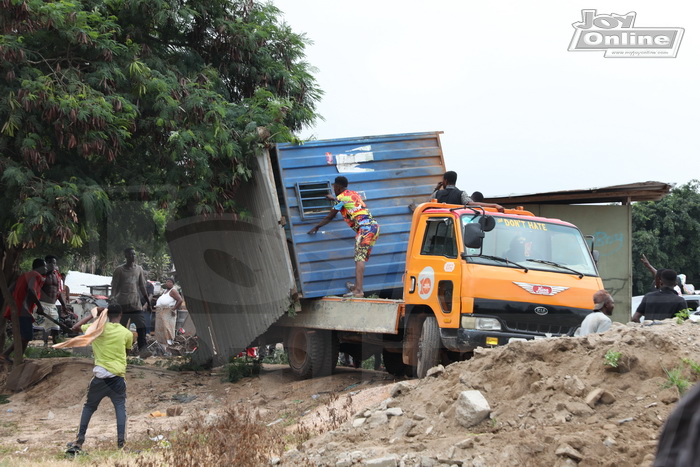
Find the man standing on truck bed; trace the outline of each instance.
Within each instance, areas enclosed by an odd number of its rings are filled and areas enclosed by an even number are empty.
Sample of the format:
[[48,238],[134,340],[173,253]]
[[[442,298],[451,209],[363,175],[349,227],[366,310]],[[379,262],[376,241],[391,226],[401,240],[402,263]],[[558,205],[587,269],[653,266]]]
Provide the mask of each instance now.
[[355,269],[356,281],[353,287],[348,283],[350,292],[345,296],[359,298],[364,297],[363,282],[365,264],[369,256],[379,234],[379,226],[372,216],[358,193],[347,189],[349,180],[343,176],[339,176],[334,180],[333,189],[336,196],[328,195],[335,203],[329,214],[316,226],[310,230],[307,234],[315,234],[320,227],[324,226],[334,219],[337,213],[341,212],[347,224],[356,232],[355,243]]
[[[461,190],[456,187],[457,173],[453,171],[444,172],[443,181],[439,182],[431,196],[430,199],[436,199],[440,203],[444,203],[458,205],[476,205],[494,208],[500,212],[504,212],[503,207],[497,204],[483,202],[483,194],[480,200],[473,200],[466,192]],[[475,193],[481,194],[479,191]]]

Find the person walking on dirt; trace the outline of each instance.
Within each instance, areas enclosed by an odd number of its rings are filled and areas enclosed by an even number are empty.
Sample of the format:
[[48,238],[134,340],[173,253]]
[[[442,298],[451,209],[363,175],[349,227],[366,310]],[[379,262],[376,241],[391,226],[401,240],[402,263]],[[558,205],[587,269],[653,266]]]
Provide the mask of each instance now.
[[351,291],[344,296],[359,298],[364,297],[363,282],[366,261],[367,261],[379,235],[380,228],[378,223],[372,216],[365,203],[357,192],[348,189],[348,179],[343,176],[337,176],[333,185],[335,197],[330,194],[326,196],[335,203],[329,214],[307,233],[314,234],[323,226],[331,222],[339,211],[348,225],[356,232],[355,243],[355,284],[349,282],[346,284]]
[[444,173],[442,181],[438,183],[434,191],[431,195],[430,199],[437,199],[437,202],[458,205],[475,205],[494,208],[500,212],[504,212],[503,207],[497,204],[483,202],[483,195],[479,192],[474,193],[482,196],[479,200],[473,199],[465,192],[456,187],[457,173],[453,171],[449,171]]
[[168,345],[168,340],[172,341],[175,336],[177,315],[177,311],[182,304],[183,301],[181,296],[175,287],[174,279],[169,278],[165,281],[164,288],[164,292],[161,294],[156,303],[156,341],[164,345]]
[[[58,338],[60,326],[53,321],[59,321],[59,313],[56,303],[57,299],[61,305],[62,309],[61,315],[65,316],[68,312],[68,308],[63,296],[62,279],[57,267],[57,257],[52,255],[45,256],[46,268],[46,272],[43,285],[41,289],[40,299],[42,307],[46,316],[54,320],[47,319],[41,315],[36,317],[37,324],[43,328],[45,332],[50,335],[53,344],[58,343]],[[48,344],[48,337],[45,333],[44,338],[46,347]]]
[[145,276],[142,268],[136,264],[136,254],[134,248],[126,248],[124,252],[126,263],[116,268],[112,276],[111,291],[111,296],[122,308],[122,319],[121,324],[126,327],[130,321],[135,324],[138,336],[138,347],[140,354],[145,355],[147,351],[146,330],[146,325],[144,316],[142,312],[141,301],[142,297],[146,299],[146,306],[149,311],[153,310],[147,293]]
[[[46,272],[46,263],[44,259],[38,258],[33,261],[32,270],[21,275],[11,290],[12,295],[19,313],[19,332],[13,330],[15,338],[19,335],[22,346],[22,351],[25,352],[29,343],[33,338],[33,322],[35,321],[33,314],[35,308],[40,315],[44,312],[39,297],[44,280],[44,275]],[[10,345],[5,351],[2,356],[4,360],[12,361],[10,356],[13,350],[14,346]],[[7,320],[11,320],[11,308],[9,305],[4,312],[4,316]]]
[[593,298],[594,305],[593,312],[587,315],[581,324],[579,336],[584,336],[595,333],[601,333],[610,329],[612,324],[611,316],[614,308],[614,301],[611,295],[605,290],[600,290],[594,293]]
[[[82,450],[88,426],[92,416],[104,397],[109,397],[115,408],[117,427],[117,445],[119,449],[125,445],[126,427],[126,389],[125,376],[127,364],[127,355],[133,344],[133,334],[120,323],[123,314],[121,305],[113,303],[106,310],[102,309],[102,313],[106,313],[109,321],[105,323],[101,333],[92,342],[92,347],[94,359],[93,377],[89,384],[86,402],[83,407],[76,441],[68,444],[68,453],[76,454]],[[88,322],[94,318],[91,313],[73,326],[73,330],[86,332],[90,326]]]
[[674,288],[676,284],[677,275],[675,271],[670,269],[664,269],[659,272],[661,287],[657,290],[645,294],[641,302],[632,318],[632,322],[640,322],[640,318],[644,316],[646,320],[662,320],[674,317],[679,311],[689,308],[686,301],[678,295]]

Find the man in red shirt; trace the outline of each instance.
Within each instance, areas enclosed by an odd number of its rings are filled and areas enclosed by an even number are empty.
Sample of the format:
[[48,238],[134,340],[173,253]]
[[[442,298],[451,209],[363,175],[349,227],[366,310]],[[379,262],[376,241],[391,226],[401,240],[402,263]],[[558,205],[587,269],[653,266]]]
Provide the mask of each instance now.
[[[19,312],[19,321],[20,325],[19,334],[21,341],[23,352],[25,351],[29,343],[33,337],[33,325],[34,319],[33,314],[35,307],[39,313],[43,313],[43,309],[39,297],[40,291],[44,282],[44,274],[46,274],[46,263],[44,259],[38,258],[33,261],[32,270],[21,275],[11,290],[16,305]],[[10,356],[13,350],[13,346],[9,346],[3,354],[4,359],[10,360]],[[3,314],[6,319],[11,319],[11,307],[8,306]],[[17,330],[13,330],[15,336],[17,336]]]
[[356,232],[355,245],[356,281],[353,287],[349,282],[348,287],[352,289],[346,296],[358,298],[364,297],[363,286],[363,279],[366,262],[379,235],[379,225],[373,217],[359,194],[348,189],[348,179],[343,176],[337,176],[333,185],[335,196],[327,195],[335,203],[329,214],[316,226],[310,230],[307,234],[315,234],[319,228],[329,223],[339,211],[348,225]]

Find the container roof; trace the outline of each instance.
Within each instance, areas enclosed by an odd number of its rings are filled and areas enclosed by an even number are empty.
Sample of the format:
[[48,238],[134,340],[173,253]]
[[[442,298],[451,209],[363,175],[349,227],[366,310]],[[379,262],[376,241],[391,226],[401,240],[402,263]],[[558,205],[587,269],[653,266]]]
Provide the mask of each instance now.
[[633,183],[606,187],[561,191],[515,195],[488,198],[484,201],[507,205],[544,204],[582,204],[611,203],[618,202],[624,204],[628,204],[634,201],[657,201],[669,194],[674,184],[652,181]]

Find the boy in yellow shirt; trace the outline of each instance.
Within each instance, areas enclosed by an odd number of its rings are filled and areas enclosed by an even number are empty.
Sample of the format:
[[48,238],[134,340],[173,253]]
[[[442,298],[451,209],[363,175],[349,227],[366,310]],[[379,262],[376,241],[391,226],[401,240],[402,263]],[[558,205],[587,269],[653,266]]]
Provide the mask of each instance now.
[[[94,375],[89,385],[87,399],[82,412],[77,440],[69,445],[68,453],[76,454],[80,452],[83,444],[90,419],[104,397],[109,397],[115,408],[117,423],[118,447],[123,448],[125,441],[126,417],[126,387],[125,378],[127,354],[133,346],[133,334],[119,323],[122,316],[122,307],[117,304],[110,304],[106,311],[108,320],[99,336],[91,343],[95,359]],[[81,330],[85,332],[89,326],[87,322],[94,318],[89,314],[74,326],[73,330]]]

